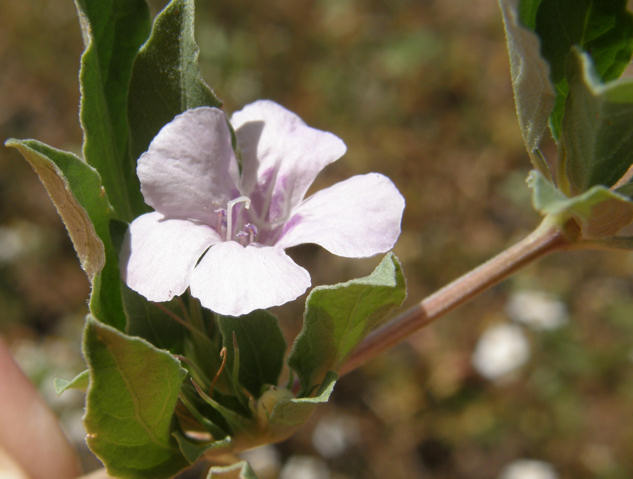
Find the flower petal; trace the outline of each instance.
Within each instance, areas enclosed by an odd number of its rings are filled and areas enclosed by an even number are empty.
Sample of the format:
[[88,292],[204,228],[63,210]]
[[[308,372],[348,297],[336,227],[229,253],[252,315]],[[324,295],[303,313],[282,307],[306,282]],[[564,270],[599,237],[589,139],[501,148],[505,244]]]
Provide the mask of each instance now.
[[206,253],[192,274],[190,290],[192,295],[200,300],[203,306],[223,315],[240,316],[255,310],[281,305],[298,297],[310,286],[310,277],[307,271],[298,265],[281,249],[273,247],[242,246],[236,242],[230,241],[216,244]]
[[346,147],[342,140],[333,134],[307,126],[301,118],[271,100],[261,100],[250,104],[232,115],[231,122],[236,132],[237,143],[241,150],[243,164],[241,190],[253,200],[253,207],[260,220],[272,223],[285,220],[293,207],[300,202],[317,175],[324,167],[340,158],[346,151]]
[[355,176],[316,193],[307,199],[293,211],[293,215],[286,224],[276,246],[286,248],[304,243],[316,243],[334,254],[347,257],[364,257],[391,250],[400,233],[400,224],[405,203],[404,199],[395,186],[387,177],[377,173]]
[[141,183],[141,189],[146,203],[167,217],[196,219],[209,224],[216,219],[214,210],[226,207],[226,202],[237,195],[237,164],[231,144],[231,138],[224,112],[216,108],[200,107],[183,112],[163,127],[152,141],[148,149],[138,160],[137,173]]
[[216,232],[209,227],[184,220],[174,219],[165,219],[160,213],[152,212],[140,216],[130,224],[121,253],[120,265],[123,278],[127,285],[151,301],[167,301],[184,292],[189,285],[191,273],[200,257],[207,248],[220,240]]

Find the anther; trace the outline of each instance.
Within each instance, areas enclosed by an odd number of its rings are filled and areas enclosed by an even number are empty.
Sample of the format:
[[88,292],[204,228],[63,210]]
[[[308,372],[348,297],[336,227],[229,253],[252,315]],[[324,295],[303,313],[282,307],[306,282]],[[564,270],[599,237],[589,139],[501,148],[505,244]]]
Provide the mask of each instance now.
[[249,243],[249,234],[246,232],[242,230],[235,235],[235,240],[243,246],[247,246]]
[[257,227],[253,224],[248,222],[245,226],[243,231],[247,232],[249,237],[249,243],[253,242],[258,232],[258,231]]
[[214,212],[216,215],[216,228],[218,232],[222,232],[227,225],[227,219],[226,210],[222,209],[223,208],[219,208],[214,210]]

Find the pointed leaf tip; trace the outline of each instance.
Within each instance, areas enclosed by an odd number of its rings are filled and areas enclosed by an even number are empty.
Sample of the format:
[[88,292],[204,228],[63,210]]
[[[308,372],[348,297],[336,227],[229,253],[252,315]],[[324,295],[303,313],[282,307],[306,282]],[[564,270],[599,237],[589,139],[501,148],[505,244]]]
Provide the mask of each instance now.
[[136,158],[147,149],[150,142],[160,129],[178,114],[186,110],[200,106],[211,106],[220,107],[222,103],[203,79],[198,64],[199,49],[194,36],[194,0],[172,0],[156,17],[149,39],[141,49],[135,61],[130,87],[129,106],[129,116],[132,144],[132,154]]
[[540,53],[540,44],[539,37],[524,24],[537,14],[528,8],[537,9],[539,5],[532,5],[536,2],[528,2],[516,0],[499,0],[504,23],[516,111],[522,136],[533,166],[548,175],[549,167],[538,153],[540,145],[548,125],[548,120],[555,103],[555,92],[550,77],[550,67]]
[[328,371],[337,371],[345,359],[367,334],[384,322],[395,308],[401,304],[406,295],[406,285],[399,259],[392,253],[388,253],[369,276],[330,286],[315,287],[306,300],[306,310],[304,316],[304,325],[294,344],[288,362],[291,367],[298,373],[302,386],[303,395],[307,395],[321,384]]
[[120,329],[125,327],[125,316],[120,296],[121,286],[117,255],[111,239],[110,222],[114,214],[107,194],[102,184],[101,177],[95,169],[73,154],[53,148],[36,140],[23,140],[9,139],[5,144],[18,150],[31,165],[40,178],[55,206],[68,232],[81,264],[92,284],[90,307],[92,313],[101,320]]
[[35,140],[24,140],[8,139],[4,145],[17,149],[29,163],[37,174],[54,204],[67,230],[82,266],[91,281],[105,264],[105,252],[103,243],[96,232],[95,227],[86,208],[90,209],[94,216],[100,211],[105,218],[109,214],[107,200],[99,202],[100,179],[96,171],[73,154],[55,149]]
[[127,102],[132,65],[140,47],[146,39],[150,29],[149,9],[145,0],[75,0],[86,47],[81,59],[80,80],[81,99],[80,112],[81,125],[84,133],[83,154],[85,160],[99,171],[118,218],[128,222],[146,210],[135,172],[135,159],[129,155],[129,131],[127,115]]
[[89,370],[84,370],[76,376],[70,380],[66,380],[62,378],[55,378],[54,384],[55,388],[57,394],[60,395],[64,392],[69,389],[76,389],[85,391],[89,384]]

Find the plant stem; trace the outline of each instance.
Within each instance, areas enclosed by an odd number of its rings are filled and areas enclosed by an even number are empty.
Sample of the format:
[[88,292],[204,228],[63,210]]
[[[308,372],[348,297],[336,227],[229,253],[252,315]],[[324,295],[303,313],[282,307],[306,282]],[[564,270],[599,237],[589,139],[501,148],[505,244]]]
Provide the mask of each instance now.
[[520,241],[486,262],[440,289],[398,316],[381,328],[373,332],[359,345],[342,366],[339,372],[341,376],[353,370],[406,338],[413,333],[429,324],[436,319],[491,287],[529,263],[549,253],[566,248],[570,243],[561,227],[544,221],[536,230]]

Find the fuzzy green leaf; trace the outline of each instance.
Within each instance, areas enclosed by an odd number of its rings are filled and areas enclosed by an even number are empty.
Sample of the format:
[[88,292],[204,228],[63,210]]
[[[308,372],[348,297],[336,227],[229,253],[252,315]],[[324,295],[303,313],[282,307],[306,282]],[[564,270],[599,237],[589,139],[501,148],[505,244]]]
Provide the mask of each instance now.
[[91,281],[98,272],[102,270],[105,263],[104,245],[97,232],[91,216],[96,220],[102,231],[107,229],[107,223],[111,213],[107,198],[103,195],[99,173],[72,153],[56,149],[35,140],[19,140],[11,139],[6,142],[6,146],[16,148],[30,164],[41,180],[56,208],[67,230],[82,266]]
[[167,352],[156,348],[145,340],[128,336],[91,318],[87,319],[84,337],[84,352],[90,371],[90,383],[86,403],[85,424],[88,444],[93,451],[104,463],[110,475],[123,478],[153,479],[171,476],[187,464],[171,434],[173,416],[177,400],[186,372],[175,358]]
[[54,385],[57,394],[60,395],[65,391],[69,389],[75,389],[85,391],[89,384],[89,370],[85,370],[80,373],[70,380],[66,380],[62,378],[55,378]]
[[[541,54],[549,62],[551,78],[556,90],[556,103],[550,119],[550,125],[555,138],[559,138],[565,103],[569,90],[568,68],[573,60],[571,53],[574,46],[579,47],[590,55],[599,78],[603,81],[609,81],[619,77],[628,64],[633,53],[633,16],[627,11],[626,0],[541,0],[535,18],[534,27],[541,40]],[[522,4],[533,3],[533,0],[522,0]],[[522,6],[526,11],[535,9],[528,6]]]
[[81,23],[83,37],[86,48],[82,56],[80,73],[81,99],[80,117],[84,135],[83,155],[87,162],[98,170],[118,218],[128,222],[148,208],[144,204],[135,170],[135,159],[129,155],[129,133],[127,113],[128,90],[134,58],[149,34],[150,24],[149,11],[145,0],[75,0]]
[[319,390],[315,396],[310,396],[294,398],[287,397],[277,401],[270,410],[267,420],[269,434],[278,440],[290,436],[297,428],[305,423],[318,405],[328,401],[333,391],[337,379],[337,375],[330,371],[325,376]]
[[[499,0],[505,27],[507,44],[510,62],[511,75],[517,115],[524,142],[534,167],[548,175],[549,168],[542,159],[538,150],[547,127],[550,114],[554,105],[555,95],[550,79],[548,63],[541,57],[539,39],[534,33],[521,24],[520,18],[533,17],[538,6],[538,2],[520,2],[516,0]],[[519,2],[525,11],[519,12]]]
[[604,84],[600,81],[588,55],[575,50],[575,54],[570,82],[570,90],[565,109],[560,140],[562,149],[563,165],[571,194],[577,194],[586,190],[595,185],[612,186],[620,179],[633,163],[633,80],[618,80]]
[[66,227],[82,266],[92,283],[90,306],[91,313],[103,322],[122,330],[125,326],[125,318],[121,298],[121,283],[118,266],[117,254],[111,240],[109,226],[113,211],[103,187],[99,173],[89,165],[71,153],[55,149],[35,140],[19,140],[11,139],[6,142],[7,146],[16,148],[32,166],[45,187]]
[[[530,29],[534,31],[536,24],[536,18],[538,11],[539,7],[543,0],[518,0],[518,10],[519,17],[521,24]],[[513,5],[517,5],[515,1]]]
[[149,341],[158,348],[166,349],[177,354],[183,354],[183,341],[187,334],[186,328],[170,316],[168,311],[177,316],[182,313],[171,303],[154,303],[149,301],[124,285],[123,290],[123,296],[124,306],[128,322],[127,333],[133,336],[138,336]]
[[227,357],[226,370],[232,371],[236,353],[233,342],[233,336],[235,338],[239,352],[239,371],[238,376],[240,385],[244,387],[255,397],[259,397],[265,385],[276,385],[282,368],[286,345],[276,317],[263,310],[259,310],[242,317],[235,317],[219,316],[217,321],[223,338],[223,346],[227,348]]
[[228,435],[225,439],[208,441],[207,442],[195,441],[187,437],[183,434],[175,431],[174,436],[184,457],[186,458],[189,463],[193,463],[199,459],[204,453],[214,449],[223,449],[230,448],[232,440]]
[[314,288],[307,299],[303,328],[296,340],[288,361],[290,366],[298,373],[305,396],[321,383],[328,371],[337,371],[347,356],[366,335],[385,321],[394,308],[400,305],[406,296],[405,280],[398,259],[391,253],[386,255],[378,266],[369,276],[334,285]]
[[146,150],[150,142],[162,126],[172,120],[174,116],[188,109],[200,106],[222,106],[220,102],[202,78],[198,65],[198,55],[199,49],[194,38],[194,0],[172,0],[155,19],[150,38],[140,51],[135,63],[130,87],[129,116],[132,135],[132,152],[135,158]]
[[556,222],[560,224],[571,218],[575,219],[581,228],[583,239],[590,239],[607,238],[616,234],[619,230],[633,221],[633,201],[624,195],[600,185],[593,187],[581,194],[570,198],[566,196],[537,171],[532,171],[528,179],[528,184],[533,191],[532,200],[534,208],[543,214],[555,218]]

